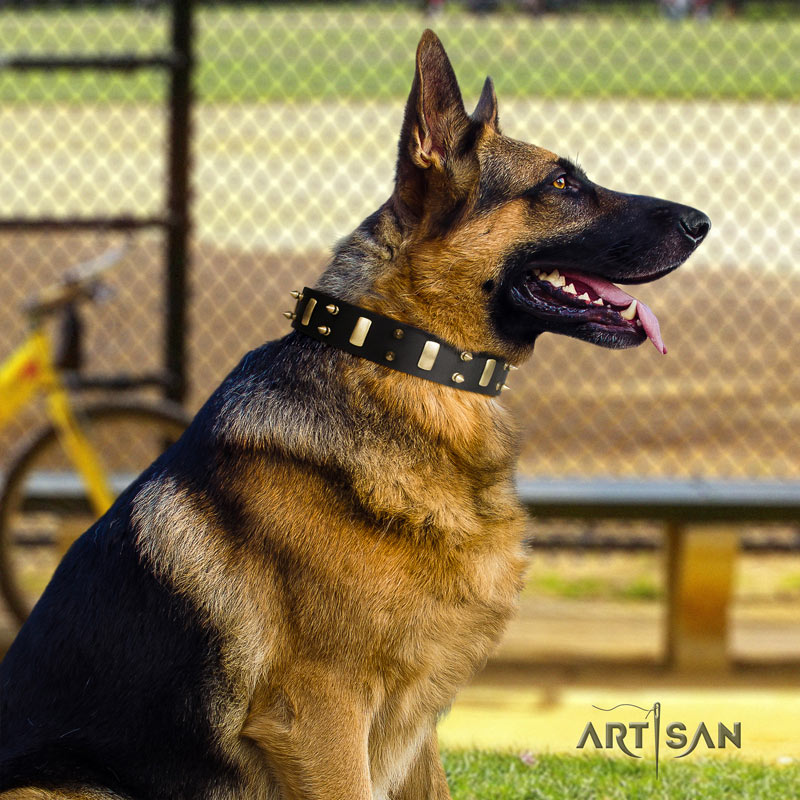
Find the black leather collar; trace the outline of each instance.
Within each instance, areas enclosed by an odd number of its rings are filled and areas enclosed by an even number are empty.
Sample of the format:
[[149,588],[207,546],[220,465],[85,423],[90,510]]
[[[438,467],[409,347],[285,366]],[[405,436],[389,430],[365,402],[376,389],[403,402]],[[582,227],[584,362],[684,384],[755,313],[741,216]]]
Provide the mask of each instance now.
[[294,312],[286,312],[286,316],[292,320],[292,327],[310,337],[392,369],[465,391],[496,397],[504,388],[510,365],[502,359],[492,354],[461,351],[428,332],[340,300],[317,290],[304,288],[302,292],[291,292],[297,301]]

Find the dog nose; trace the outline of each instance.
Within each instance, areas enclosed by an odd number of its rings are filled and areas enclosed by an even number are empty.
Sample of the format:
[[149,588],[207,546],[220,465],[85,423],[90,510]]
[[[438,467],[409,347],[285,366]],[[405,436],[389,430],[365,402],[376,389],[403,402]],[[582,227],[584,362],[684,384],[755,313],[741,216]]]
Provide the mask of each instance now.
[[693,242],[696,248],[705,238],[710,230],[711,224],[710,219],[703,213],[695,209],[689,209],[679,217],[679,225],[684,235]]

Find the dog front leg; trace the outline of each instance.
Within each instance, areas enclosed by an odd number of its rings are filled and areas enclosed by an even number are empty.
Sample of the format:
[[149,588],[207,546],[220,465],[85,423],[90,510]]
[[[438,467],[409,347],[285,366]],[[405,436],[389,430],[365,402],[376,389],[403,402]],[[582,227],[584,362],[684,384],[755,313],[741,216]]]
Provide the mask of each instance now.
[[283,800],[373,800],[368,759],[368,721],[360,703],[320,681],[308,680],[301,690],[288,692],[283,689],[267,689],[260,691],[254,699],[242,732],[243,736],[255,742],[265,755],[271,770],[279,783]]
[[437,735],[434,727],[421,747],[401,788],[392,795],[392,800],[450,800],[451,796],[439,752]]

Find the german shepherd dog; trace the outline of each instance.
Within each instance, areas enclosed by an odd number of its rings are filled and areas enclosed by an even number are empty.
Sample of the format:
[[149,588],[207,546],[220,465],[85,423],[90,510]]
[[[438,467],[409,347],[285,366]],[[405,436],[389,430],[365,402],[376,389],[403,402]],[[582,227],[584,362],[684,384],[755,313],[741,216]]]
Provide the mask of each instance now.
[[[156,461],[71,548],[1,665],[0,794],[4,800],[129,798],[135,800],[256,798],[264,800],[439,800],[450,797],[437,746],[436,723],[458,691],[483,664],[514,611],[526,561],[522,543],[525,517],[512,482],[518,445],[514,424],[493,394],[462,390],[456,371],[449,386],[325,343],[328,325],[315,324],[316,339],[306,333],[299,317],[292,332],[249,353],[213,394],[181,439]],[[710,221],[699,211],[659,199],[621,194],[596,186],[570,160],[501,135],[493,84],[487,79],[475,111],[467,115],[452,67],[438,38],[428,30],[422,37],[402,128],[393,195],[338,246],[315,290],[335,299],[327,312],[333,329],[339,302],[406,330],[420,330],[464,358],[512,366],[528,358],[539,335],[550,330],[616,349],[651,341],[664,351],[655,315],[610,281],[635,283],[653,280],[678,267],[706,237]]]

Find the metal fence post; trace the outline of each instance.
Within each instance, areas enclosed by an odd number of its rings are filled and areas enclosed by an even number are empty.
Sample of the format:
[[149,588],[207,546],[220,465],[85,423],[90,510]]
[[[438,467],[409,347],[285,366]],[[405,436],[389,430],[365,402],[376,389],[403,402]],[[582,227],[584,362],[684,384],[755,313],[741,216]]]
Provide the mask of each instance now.
[[175,66],[171,73],[169,96],[169,122],[167,167],[168,183],[167,213],[169,222],[167,233],[165,254],[166,266],[166,299],[167,313],[165,337],[166,345],[165,364],[175,383],[167,388],[167,395],[178,403],[184,399],[187,388],[186,340],[187,336],[187,278],[189,266],[190,204],[190,154],[193,54],[193,0],[173,0],[171,45]]

